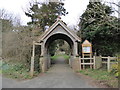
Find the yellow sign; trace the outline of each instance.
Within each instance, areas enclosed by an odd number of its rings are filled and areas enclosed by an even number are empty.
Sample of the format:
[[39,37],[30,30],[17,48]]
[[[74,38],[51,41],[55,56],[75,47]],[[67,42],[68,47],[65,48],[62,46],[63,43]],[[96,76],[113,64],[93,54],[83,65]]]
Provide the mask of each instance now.
[[82,53],[92,53],[92,44],[87,40],[85,40],[82,44]]

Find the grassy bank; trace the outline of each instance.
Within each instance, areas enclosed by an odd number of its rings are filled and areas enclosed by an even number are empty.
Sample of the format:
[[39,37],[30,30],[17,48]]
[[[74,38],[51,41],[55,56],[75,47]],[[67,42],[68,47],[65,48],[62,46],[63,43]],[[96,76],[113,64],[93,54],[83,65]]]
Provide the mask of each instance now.
[[115,87],[113,88],[118,87],[118,81],[117,77],[116,79],[114,75],[106,71],[102,70],[96,70],[89,69],[85,70],[82,70],[79,72],[85,75],[89,76],[98,81],[98,82],[103,84],[109,87]]
[[[30,71],[29,73],[30,69],[29,71],[30,67],[30,64],[29,66],[22,62],[13,60],[2,60],[4,61],[0,61],[0,66],[1,64],[0,69],[0,74],[2,74],[6,77],[20,80],[29,79],[34,78],[30,76]],[[52,60],[56,60],[57,58],[62,56],[63,57],[67,60],[69,59],[69,56],[67,55],[55,55],[57,56],[52,56],[51,58]],[[37,62],[35,62],[35,66],[36,64],[35,69],[36,69],[34,73],[34,77],[38,76],[40,72],[37,71],[37,67],[38,69],[37,64],[40,64]]]
[[[20,63],[15,63],[11,62],[13,63],[8,62],[4,62],[6,61],[2,62],[2,74],[6,77],[16,79],[22,80],[27,79],[31,79],[32,77],[30,75],[29,71],[29,67],[24,64]],[[35,72],[35,76],[39,73]]]

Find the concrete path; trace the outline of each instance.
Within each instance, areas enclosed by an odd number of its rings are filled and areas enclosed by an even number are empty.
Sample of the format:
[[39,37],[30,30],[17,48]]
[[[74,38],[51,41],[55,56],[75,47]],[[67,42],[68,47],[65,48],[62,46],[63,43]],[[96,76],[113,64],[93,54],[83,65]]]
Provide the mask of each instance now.
[[56,62],[56,64],[51,67],[46,73],[42,74],[41,74],[37,77],[33,79],[30,80],[20,81],[19,82],[11,79],[5,78],[3,78],[3,88],[97,88],[94,86],[90,85],[90,82],[86,79],[79,75],[78,75],[74,72],[73,71],[69,66],[70,65],[65,64],[64,60],[63,58],[59,58]]

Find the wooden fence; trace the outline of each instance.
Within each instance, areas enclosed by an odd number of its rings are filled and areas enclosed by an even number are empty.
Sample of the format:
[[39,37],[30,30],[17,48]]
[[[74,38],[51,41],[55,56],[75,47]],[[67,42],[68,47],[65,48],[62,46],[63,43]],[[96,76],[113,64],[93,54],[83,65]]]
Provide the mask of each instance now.
[[[106,64],[107,66],[107,71],[110,72],[112,68],[113,63],[114,64],[118,64],[117,59],[117,57],[113,57],[107,56],[109,57],[96,56],[91,57],[93,58],[83,58],[79,57],[79,62],[80,70],[83,69],[85,69],[86,64],[87,65],[91,66],[89,67],[95,69],[102,67],[102,64]],[[88,62],[85,62],[86,61]]]
[[[95,58],[94,57],[92,58],[80,58],[82,57],[79,58],[80,70],[83,69],[85,69],[85,66],[88,65],[89,65],[91,69],[94,68],[95,70]],[[86,61],[88,62],[85,62]]]
[[117,57],[113,57],[107,56],[109,57],[101,57],[102,59],[102,64],[106,64],[107,66],[107,71],[110,72],[112,68],[113,63],[114,64],[118,64],[117,59]]

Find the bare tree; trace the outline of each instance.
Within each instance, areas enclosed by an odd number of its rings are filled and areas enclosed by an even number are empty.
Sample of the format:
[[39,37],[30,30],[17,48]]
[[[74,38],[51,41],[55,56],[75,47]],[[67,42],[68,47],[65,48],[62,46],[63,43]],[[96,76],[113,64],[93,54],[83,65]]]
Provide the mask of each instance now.
[[11,22],[14,26],[18,26],[21,25],[21,20],[19,16],[17,15],[15,15],[11,13],[4,9],[0,9],[0,19],[6,20],[10,20],[8,21]]
[[0,19],[12,20],[13,16],[13,14],[9,13],[4,9],[0,9]]

